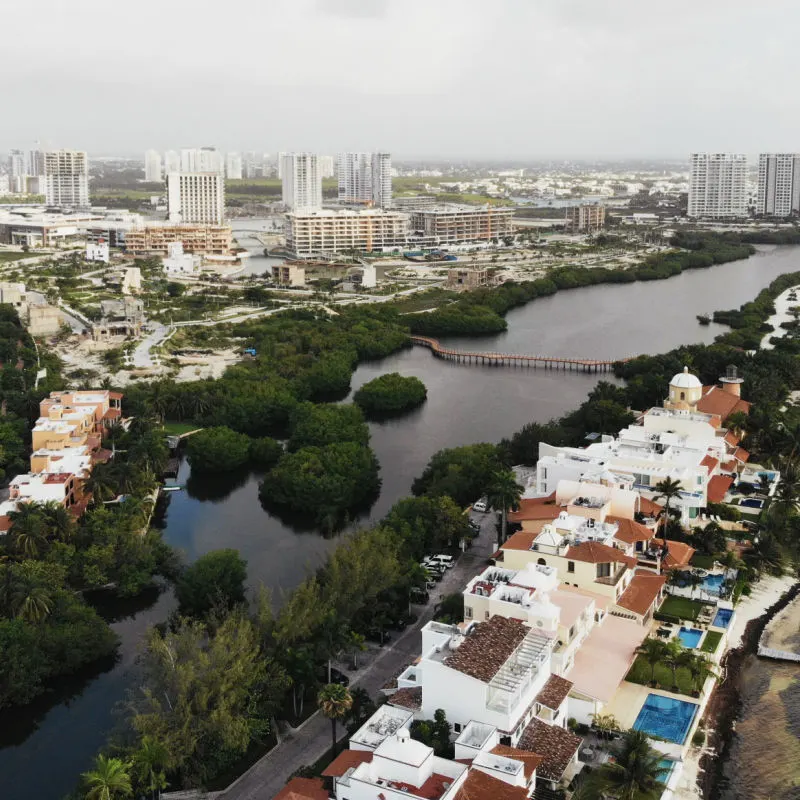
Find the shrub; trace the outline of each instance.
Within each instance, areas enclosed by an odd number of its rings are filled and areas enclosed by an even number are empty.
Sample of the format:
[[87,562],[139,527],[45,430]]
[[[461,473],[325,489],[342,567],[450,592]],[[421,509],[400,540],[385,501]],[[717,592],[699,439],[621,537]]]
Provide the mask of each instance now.
[[354,402],[368,417],[395,414],[417,407],[425,401],[427,393],[424,383],[416,377],[404,377],[397,373],[389,373],[376,378],[362,386],[354,395]]
[[704,731],[699,728],[694,734],[692,738],[692,742],[693,746],[700,747],[704,744],[706,739]]
[[271,469],[280,459],[284,453],[283,446],[277,441],[269,437],[264,437],[251,440],[249,455],[253,465],[266,470]]
[[244,601],[245,597],[244,583],[246,579],[246,563],[235,549],[222,549],[207,553],[186,569],[176,584],[175,590],[181,613],[190,616],[199,617],[218,606],[229,608]]
[[248,436],[234,431],[226,427],[222,426],[203,430],[188,438],[187,454],[189,462],[193,469],[204,471],[228,471],[233,470],[246,464],[250,456],[250,440]]

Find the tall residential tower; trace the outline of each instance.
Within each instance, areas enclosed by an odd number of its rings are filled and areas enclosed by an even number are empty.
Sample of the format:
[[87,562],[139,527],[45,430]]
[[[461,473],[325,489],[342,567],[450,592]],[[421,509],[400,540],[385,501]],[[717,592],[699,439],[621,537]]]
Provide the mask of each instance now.
[[224,177],[218,172],[192,173],[175,172],[168,174],[168,211],[170,222],[221,225],[224,220]]
[[741,154],[721,153],[693,153],[691,156],[688,207],[688,216],[698,218],[725,218],[746,216],[747,211],[747,193],[746,189],[747,169],[747,157]]
[[762,153],[759,157],[758,180],[757,214],[772,217],[788,217],[800,212],[800,153]]
[[282,184],[282,202],[290,210],[305,210],[322,208],[322,180],[319,167],[318,155],[309,153],[282,153],[280,163],[280,168]]
[[145,181],[150,182],[160,182],[162,179],[162,160],[159,152],[153,149],[146,151],[144,161],[145,177]]
[[88,172],[88,159],[85,151],[60,150],[44,152],[45,197],[47,205],[63,207],[80,207],[84,208],[89,206]]
[[363,203],[382,208],[389,208],[391,204],[391,155],[387,153],[340,153],[337,158],[338,196],[339,200],[344,202]]

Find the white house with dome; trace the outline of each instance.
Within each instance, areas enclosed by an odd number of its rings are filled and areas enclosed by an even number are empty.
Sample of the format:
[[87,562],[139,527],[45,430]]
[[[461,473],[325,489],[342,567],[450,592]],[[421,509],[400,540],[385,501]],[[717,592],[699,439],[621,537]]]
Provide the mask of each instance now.
[[669,395],[664,404],[664,408],[690,411],[696,409],[697,405],[702,398],[703,392],[703,386],[700,380],[694,375],[690,373],[686,365],[682,372],[674,375],[669,384]]

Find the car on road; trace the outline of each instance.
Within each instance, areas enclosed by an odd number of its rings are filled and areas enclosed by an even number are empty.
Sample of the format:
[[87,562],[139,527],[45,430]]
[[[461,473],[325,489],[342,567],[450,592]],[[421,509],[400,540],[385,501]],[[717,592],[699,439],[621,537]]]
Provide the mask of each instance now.
[[455,562],[452,556],[444,554],[439,554],[433,557],[433,561],[437,564],[447,569],[452,568]]
[[488,502],[484,497],[474,503],[472,507],[474,511],[482,513],[487,513],[489,509]]

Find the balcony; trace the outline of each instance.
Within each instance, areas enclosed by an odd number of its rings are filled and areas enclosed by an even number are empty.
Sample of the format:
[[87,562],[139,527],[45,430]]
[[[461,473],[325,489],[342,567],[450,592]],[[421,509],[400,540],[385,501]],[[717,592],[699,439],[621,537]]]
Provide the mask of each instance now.
[[596,577],[595,582],[603,585],[614,586],[621,580],[627,569],[627,565],[621,565],[615,574],[606,576],[600,576]]

